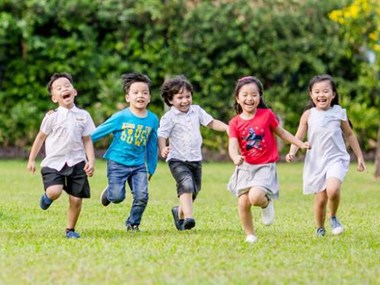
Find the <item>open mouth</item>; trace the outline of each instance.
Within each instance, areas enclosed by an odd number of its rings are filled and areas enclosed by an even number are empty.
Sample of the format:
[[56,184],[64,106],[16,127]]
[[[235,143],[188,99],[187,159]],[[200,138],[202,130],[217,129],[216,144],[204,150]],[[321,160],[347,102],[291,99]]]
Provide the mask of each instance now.
[[62,96],[63,99],[67,99],[70,98],[70,94],[66,94]]

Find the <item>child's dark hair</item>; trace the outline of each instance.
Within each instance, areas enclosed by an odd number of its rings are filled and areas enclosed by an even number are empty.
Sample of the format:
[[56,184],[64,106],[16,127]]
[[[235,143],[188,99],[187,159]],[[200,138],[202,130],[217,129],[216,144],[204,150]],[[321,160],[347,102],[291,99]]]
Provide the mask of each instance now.
[[[336,84],[331,76],[327,74],[319,74],[321,75],[317,75],[312,78],[309,83],[308,89],[309,95],[312,91],[312,89],[315,84],[324,81],[329,81],[333,92],[335,95],[335,96],[331,102],[331,105],[329,106],[339,105],[339,97],[337,89]],[[308,104],[305,108],[305,110],[315,107],[315,105],[312,99],[311,98]]]
[[126,73],[121,76],[122,83],[123,87],[123,91],[124,91],[126,95],[129,91],[130,87],[133,83],[140,82],[146,83],[148,86],[149,88],[151,84],[151,81],[149,77],[148,76],[141,73],[135,72],[132,73]]
[[56,73],[52,75],[47,85],[47,89],[49,93],[50,94],[51,94],[52,84],[58,79],[63,77],[68,79],[69,80],[71,84],[73,84],[73,80],[72,76],[68,73],[64,72],[60,73]]
[[[254,83],[255,84],[256,84],[259,90],[260,96],[260,101],[258,107],[259,108],[266,109],[268,108],[264,101],[263,96],[264,95],[263,86],[260,80],[257,78],[253,76],[248,76],[240,78],[237,82],[234,92],[235,99],[236,97],[237,99],[240,89],[245,85]],[[235,101],[235,110],[237,114],[241,114],[242,113],[242,109],[240,105],[238,104],[236,100]]]
[[174,95],[179,93],[184,89],[192,93],[193,93],[193,87],[192,85],[184,75],[178,75],[173,78],[166,80],[161,87],[161,96],[166,104],[169,106],[173,105],[169,102],[173,99]]

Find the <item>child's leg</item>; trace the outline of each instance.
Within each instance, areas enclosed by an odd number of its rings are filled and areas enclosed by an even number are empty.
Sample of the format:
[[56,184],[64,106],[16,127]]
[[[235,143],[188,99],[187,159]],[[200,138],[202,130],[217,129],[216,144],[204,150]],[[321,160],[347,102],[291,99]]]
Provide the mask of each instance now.
[[68,212],[67,229],[75,229],[76,224],[80,214],[82,206],[82,198],[74,197],[76,196],[69,195],[69,207]]
[[326,191],[323,191],[316,194],[315,193],[314,200],[314,213],[315,223],[317,228],[324,227],[326,211],[327,200],[327,196]]
[[63,185],[52,185],[47,188],[45,192],[47,197],[51,200],[53,201],[59,198],[62,193],[63,189]]
[[331,217],[336,216],[336,213],[338,209],[340,201],[340,192],[341,182],[339,179],[332,177],[333,178],[328,178],[326,183],[327,187],[326,189],[328,200],[328,204],[330,215]]
[[193,218],[193,194],[191,193],[183,193],[179,198],[180,205],[178,209],[178,213],[179,219],[192,218]]
[[245,194],[240,195],[238,199],[238,210],[243,229],[246,235],[255,235],[255,232],[253,226],[251,208],[251,203],[249,199],[248,193],[243,193]]
[[269,202],[268,198],[266,196],[265,192],[259,188],[253,187],[252,187],[248,193],[249,200],[251,204],[251,205],[256,206],[263,208],[267,207],[267,206]]

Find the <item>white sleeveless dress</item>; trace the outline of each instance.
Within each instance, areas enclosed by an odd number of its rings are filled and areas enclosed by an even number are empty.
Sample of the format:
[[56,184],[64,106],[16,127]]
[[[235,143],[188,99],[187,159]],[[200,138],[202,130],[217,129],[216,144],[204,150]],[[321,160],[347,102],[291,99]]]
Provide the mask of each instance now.
[[308,121],[308,141],[311,145],[311,149],[306,152],[303,175],[303,194],[314,194],[323,191],[326,187],[326,179],[329,177],[335,177],[342,181],[348,170],[350,161],[350,156],[347,151],[341,127],[341,121],[347,121],[346,110],[341,108],[338,104],[326,111],[321,111],[314,108],[310,109]]

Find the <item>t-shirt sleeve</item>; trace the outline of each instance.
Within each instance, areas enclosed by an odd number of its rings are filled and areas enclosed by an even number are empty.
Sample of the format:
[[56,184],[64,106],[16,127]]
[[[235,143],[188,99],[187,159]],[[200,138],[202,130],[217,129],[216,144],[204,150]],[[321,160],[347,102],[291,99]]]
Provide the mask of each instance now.
[[199,106],[197,106],[197,110],[200,121],[200,124],[204,125],[202,126],[207,126],[207,125],[214,120],[212,116],[205,111],[204,109]]
[[53,126],[53,119],[55,114],[54,113],[52,114],[46,114],[42,121],[40,128],[40,131],[46,135],[50,134],[52,132]]
[[279,121],[277,117],[273,112],[274,111],[269,110],[268,120],[270,129],[273,130],[279,125]]
[[173,125],[169,115],[170,114],[166,113],[161,118],[159,126],[157,133],[158,137],[161,137],[167,139],[170,135]]
[[236,125],[237,120],[238,119],[234,118],[230,120],[229,125],[229,138],[238,138],[237,130]]
[[86,114],[86,124],[84,130],[82,134],[82,136],[87,136],[91,135],[91,131],[92,133],[95,129],[95,125],[89,113],[87,111]]

